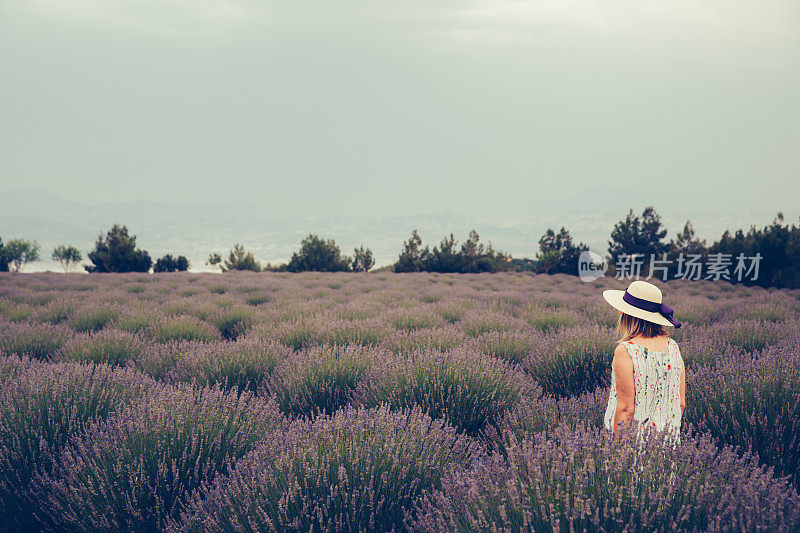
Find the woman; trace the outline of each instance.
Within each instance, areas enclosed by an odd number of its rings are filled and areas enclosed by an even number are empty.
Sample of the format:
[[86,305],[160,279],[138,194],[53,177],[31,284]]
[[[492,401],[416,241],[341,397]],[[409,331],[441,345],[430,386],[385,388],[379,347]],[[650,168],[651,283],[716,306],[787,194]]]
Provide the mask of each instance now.
[[678,345],[668,334],[664,328],[669,325],[679,329],[681,324],[673,319],[673,310],[662,302],[662,293],[655,285],[638,280],[631,283],[626,291],[618,290],[607,290],[602,293],[605,300],[619,311],[618,330],[621,337],[615,351],[612,366],[611,388],[605,418],[605,426],[616,433],[618,427],[630,426],[631,419],[645,427],[669,431],[679,438],[681,420],[685,405],[685,369]]

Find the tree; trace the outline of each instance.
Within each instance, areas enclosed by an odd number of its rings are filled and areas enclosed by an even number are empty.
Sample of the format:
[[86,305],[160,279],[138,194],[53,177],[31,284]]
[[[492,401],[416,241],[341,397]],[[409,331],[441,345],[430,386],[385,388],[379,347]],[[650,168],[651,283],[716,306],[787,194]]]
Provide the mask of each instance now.
[[261,269],[259,262],[255,260],[252,252],[246,252],[244,248],[241,244],[236,243],[230,251],[228,259],[224,261],[224,266],[221,267],[223,272],[234,270],[259,272]]
[[444,237],[441,242],[428,253],[426,248],[422,258],[423,270],[430,272],[438,272],[442,273],[449,272],[464,272],[463,257],[460,252],[457,242],[452,232],[449,237]]
[[670,242],[670,248],[672,252],[688,254],[698,254],[702,255],[707,252],[705,240],[701,240],[695,236],[695,232],[691,223],[688,219],[682,232],[677,234],[676,239]]
[[373,267],[375,263],[371,249],[365,249],[363,245],[358,248],[354,249],[354,253],[353,257],[352,266],[353,271],[360,272],[367,272]]
[[81,253],[76,247],[60,245],[53,249],[51,257],[54,261],[58,261],[61,265],[65,273],[69,272],[70,266],[79,264],[83,259]]
[[1,237],[0,240],[0,272],[8,272],[9,270],[8,264],[8,260],[5,254],[4,246]]
[[[418,233],[417,229],[414,229],[409,239],[403,243],[403,250],[399,256],[397,261],[394,266],[395,272],[419,272],[423,270],[422,257],[424,252],[419,249],[422,243],[421,238]],[[427,248],[423,251],[427,254]]]
[[676,238],[670,241],[669,245],[668,260],[666,267],[667,278],[674,278],[681,275],[681,270],[685,271],[684,264],[688,261],[701,264],[706,261],[708,253],[705,240],[700,240],[696,235],[691,222],[687,220],[682,231],[676,234]]
[[19,239],[11,239],[3,248],[3,253],[5,260],[12,264],[13,271],[18,273],[24,265],[38,260],[40,248],[38,242]]
[[342,256],[339,248],[333,240],[325,240],[314,234],[310,234],[301,241],[301,247],[299,251],[294,253],[286,267],[289,272],[315,271],[334,272],[351,270],[351,258]]
[[662,242],[667,233],[667,229],[662,229],[660,217],[651,205],[644,209],[640,220],[631,209],[625,219],[617,223],[612,231],[608,250],[611,257],[611,264],[616,265],[619,259],[625,255],[631,256],[635,254],[641,257],[643,265],[649,265],[650,256],[654,255],[658,258],[669,250],[669,244]]
[[168,254],[158,259],[155,264],[153,269],[155,273],[162,272],[166,272],[187,271],[190,265],[188,260],[185,256],[181,255],[176,258],[169,254]]
[[647,257],[651,254],[661,254],[668,251],[669,245],[661,241],[667,236],[667,230],[662,228],[661,218],[652,206],[647,206],[642,214],[641,221],[641,240],[642,246]]
[[[791,288],[800,288],[800,226],[785,225],[783,214],[779,212],[772,224],[761,229],[751,226],[747,233],[740,229],[733,234],[726,230],[720,239],[708,248],[709,254],[727,254],[735,266],[740,254],[749,261],[759,255],[758,276],[755,280],[744,275],[742,282],[766,287],[771,286]],[[731,281],[739,281],[731,275]]]
[[466,272],[479,272],[479,263],[486,254],[486,248],[483,244],[479,242],[479,235],[474,229],[470,231],[467,241],[461,246],[462,264],[463,270]]
[[421,248],[422,241],[415,229],[408,241],[404,242],[404,248],[393,267],[396,272],[418,272],[422,271],[437,272],[464,273],[494,272],[514,268],[510,256],[494,250],[491,243],[485,245],[481,243],[478,233],[473,229],[469,234],[468,239],[459,247],[457,241],[452,233],[431,250],[428,246]]
[[639,248],[639,242],[640,222],[631,209],[625,219],[616,223],[612,231],[608,251],[611,257],[611,263],[615,264],[618,258],[624,254],[631,254]]
[[221,264],[222,260],[220,253],[212,252],[206,261],[206,265],[215,266],[219,265],[222,271],[224,269]]
[[149,272],[152,265],[152,261],[147,251],[136,249],[136,236],[129,236],[127,227],[115,224],[104,237],[102,233],[98,236],[94,250],[88,253],[88,259],[94,264],[83,266],[87,271],[93,273]]
[[539,250],[536,261],[536,271],[540,273],[554,274],[561,273],[572,275],[578,275],[578,263],[581,252],[588,250],[588,246],[582,243],[575,245],[569,232],[563,225],[557,234],[549,227],[539,241]]

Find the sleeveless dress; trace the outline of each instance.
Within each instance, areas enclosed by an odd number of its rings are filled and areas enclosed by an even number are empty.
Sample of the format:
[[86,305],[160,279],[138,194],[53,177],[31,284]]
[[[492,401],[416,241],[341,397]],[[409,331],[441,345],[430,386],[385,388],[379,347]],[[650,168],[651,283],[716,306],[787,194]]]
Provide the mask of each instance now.
[[[653,351],[631,341],[622,342],[632,359],[634,370],[634,409],[633,420],[659,430],[667,430],[679,438],[682,412],[680,406],[680,392],[681,376],[684,371],[684,366],[677,343],[670,337],[667,347],[661,351]],[[604,421],[606,429],[613,430],[613,424],[617,403],[616,377],[612,366],[611,387]]]

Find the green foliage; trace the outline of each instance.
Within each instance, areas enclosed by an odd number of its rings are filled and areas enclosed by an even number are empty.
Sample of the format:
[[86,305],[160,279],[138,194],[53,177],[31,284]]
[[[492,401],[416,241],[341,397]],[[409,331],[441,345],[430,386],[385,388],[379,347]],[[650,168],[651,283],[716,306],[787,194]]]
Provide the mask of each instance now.
[[101,332],[88,336],[80,336],[71,340],[64,350],[65,357],[69,360],[81,363],[102,363],[114,366],[126,366],[129,362],[133,362],[148,349],[145,343],[133,334],[113,330],[108,332]]
[[246,331],[253,324],[253,314],[251,310],[242,308],[233,308],[229,309],[224,309],[208,319],[220,332],[223,338],[234,341]]
[[409,239],[403,243],[403,250],[394,266],[394,270],[399,273],[414,272],[419,272],[423,270],[422,257],[422,253],[420,249],[422,242],[421,238],[418,233],[417,229],[414,229]]
[[373,267],[375,263],[371,249],[366,249],[362,246],[354,249],[352,266],[352,270],[356,272],[367,272]]
[[248,295],[245,299],[245,303],[252,306],[257,306],[271,301],[271,297],[266,294],[262,294],[256,293],[258,294],[254,294]]
[[289,356],[291,350],[283,345],[256,337],[248,337],[235,343],[225,343],[218,345],[206,345],[192,344],[185,350],[181,350],[172,378],[177,381],[190,382],[200,386],[213,386],[217,384],[225,388],[236,388],[240,391],[250,390],[254,391],[262,387],[278,365]]
[[14,272],[19,272],[22,267],[29,263],[39,260],[40,245],[35,241],[31,241],[20,239],[12,239],[2,247],[2,252],[4,257],[7,262],[11,264]]
[[536,272],[550,274],[562,273],[572,275],[578,275],[578,263],[581,252],[588,250],[588,246],[582,243],[575,245],[569,232],[562,226],[558,234],[549,228],[539,240],[539,251],[536,262]]
[[222,264],[221,266],[222,259],[220,254],[215,252],[211,252],[213,253],[210,253],[208,258],[206,261],[206,265],[213,266],[217,266],[218,264],[222,270]]
[[[235,270],[259,272],[261,269],[259,262],[255,260],[252,252],[246,252],[244,248],[241,244],[236,243],[230,251],[228,259],[224,261],[224,266],[221,266],[223,272]],[[210,257],[209,261],[212,259],[216,259],[216,257]]]
[[523,364],[524,369],[543,387],[545,392],[560,397],[565,397],[593,390],[600,386],[608,386],[610,378],[609,368],[616,344],[611,336],[611,332],[599,329],[594,331],[580,328],[563,330],[548,338],[548,344],[541,347],[529,356]]
[[19,323],[12,326],[5,326],[0,337],[0,353],[26,356],[41,360],[50,360],[58,353],[69,338],[68,330],[45,325],[34,325]]
[[403,525],[413,511],[414,504],[422,494],[440,488],[444,474],[451,464],[465,461],[474,453],[470,442],[439,420],[432,420],[417,409],[396,413],[382,407],[371,410],[342,409],[331,417],[323,416],[300,427],[285,438],[281,446],[269,441],[238,464],[232,475],[221,483],[203,488],[199,498],[192,503],[183,531],[229,531],[364,532],[368,531],[391,532],[409,530]]
[[6,257],[4,244],[3,243],[2,238],[0,238],[0,272],[9,272],[8,262],[8,258]]
[[661,218],[652,206],[648,206],[643,211],[641,217],[635,216],[631,209],[625,219],[616,223],[612,232],[608,250],[611,258],[610,265],[615,265],[618,261],[626,256],[639,255],[648,263],[651,254],[658,256],[669,251],[669,244],[662,242],[667,233],[667,229],[662,229]]
[[165,388],[108,420],[108,424],[91,426],[82,437],[71,442],[62,455],[64,466],[58,465],[52,475],[41,481],[40,493],[53,495],[44,505],[56,531],[165,531],[170,520],[176,518],[186,499],[205,483],[211,483],[216,475],[226,472],[280,424],[280,419],[248,396],[211,389],[195,390],[187,385],[171,389]]
[[[339,248],[333,240],[325,240],[314,234],[309,234],[301,243],[301,249],[293,254],[286,268],[289,272],[320,271],[329,272],[350,271],[351,258],[343,257]],[[371,251],[365,250],[364,255],[368,252],[371,261]],[[361,257],[363,261],[367,257]]]
[[155,329],[155,337],[158,342],[164,343],[172,341],[188,341],[211,342],[220,338],[219,332],[214,328],[208,324],[190,316],[183,316],[181,317],[172,317],[164,319]]
[[459,430],[476,437],[489,427],[496,427],[506,412],[515,407],[522,397],[541,395],[541,391],[524,375],[505,362],[495,358],[467,351],[455,351],[445,353],[421,352],[404,359],[397,359],[374,365],[369,379],[365,379],[359,391],[359,400],[368,407],[386,404],[395,411],[418,406],[432,418],[443,418]]
[[418,272],[422,271],[446,273],[466,273],[495,272],[509,269],[511,265],[511,258],[505,254],[494,250],[491,244],[485,245],[479,242],[479,236],[475,230],[471,231],[466,242],[459,247],[453,234],[443,238],[438,246],[420,248],[422,242],[416,228],[407,242],[404,243],[404,248],[394,266],[395,272]]
[[96,331],[100,330],[119,317],[120,311],[112,307],[97,307],[87,309],[72,316],[69,321],[69,325],[77,332],[82,333]]
[[738,446],[756,453],[761,464],[773,467],[777,476],[788,476],[795,487],[800,487],[800,391],[800,373],[792,347],[775,347],[771,352],[751,360],[741,355],[720,358],[715,366],[701,367],[687,375],[687,380],[691,385],[691,397],[685,420],[702,432],[706,431],[723,444]]
[[566,327],[579,325],[583,320],[573,312],[567,310],[549,309],[536,309],[529,312],[526,317],[527,321],[535,328],[542,331],[551,331]]
[[[707,261],[708,251],[706,245],[706,241],[698,238],[690,221],[687,220],[682,231],[676,234],[676,238],[669,242],[667,273],[668,277],[673,278],[683,273],[678,271],[680,261],[684,262],[690,259],[696,262],[703,263]],[[693,256],[698,256],[698,258],[692,257]],[[683,259],[679,259],[682,255]]]
[[391,313],[388,317],[388,322],[399,330],[412,331],[429,328],[440,327],[444,321],[440,316],[430,311],[426,312],[422,312],[418,309],[401,309]]
[[772,224],[761,229],[752,228],[746,233],[739,229],[733,236],[727,230],[719,240],[709,247],[709,253],[729,254],[735,266],[739,253],[746,257],[754,257],[759,253],[761,257],[757,279],[753,280],[744,275],[743,282],[766,287],[771,286],[791,288],[800,288],[800,226],[785,225],[783,214],[779,212]]
[[504,332],[497,331],[486,333],[478,337],[476,341],[478,349],[484,353],[507,361],[513,364],[521,363],[534,350],[535,346],[531,336],[517,331],[512,330]]
[[426,248],[423,252],[423,270],[431,272],[459,272],[463,270],[463,262],[458,248],[458,244],[452,232],[449,237],[444,237],[440,242],[438,246],[434,246],[430,251]]
[[188,260],[185,256],[180,255],[176,258],[169,254],[167,254],[156,261],[153,269],[155,273],[164,272],[168,272],[187,271],[190,265]]
[[68,246],[60,245],[53,249],[51,257],[54,261],[58,261],[61,265],[65,272],[68,272],[71,266],[76,265],[81,262],[83,258],[79,250],[73,246]]
[[93,251],[89,252],[88,257],[93,264],[84,267],[88,272],[107,273],[138,272],[149,272],[152,264],[152,260],[146,251],[136,249],[136,236],[129,236],[127,227],[115,224],[107,233],[105,238],[101,233],[98,237]]
[[301,416],[312,417],[322,413],[330,414],[349,403],[358,384],[363,379],[374,356],[370,351],[359,346],[346,347],[323,347],[297,353],[281,365],[270,380],[269,389],[274,396],[281,411],[288,416]]
[[470,336],[476,337],[489,332],[503,332],[511,330],[518,326],[512,317],[502,313],[494,312],[474,312],[460,321],[459,328],[466,334]]
[[48,473],[57,461],[58,454],[72,437],[81,435],[88,426],[109,417],[129,403],[146,395],[152,383],[131,371],[114,370],[105,366],[66,364],[49,365],[27,360],[16,360],[17,373],[12,380],[0,379],[0,531],[39,531],[44,530],[34,517],[39,514],[46,499],[32,493],[31,482],[42,474]]
[[695,236],[695,232],[691,222],[687,220],[687,221],[682,232],[677,234],[676,239],[670,242],[671,251],[677,252],[681,252],[685,254],[703,254],[707,252],[705,240],[701,240]]
[[48,322],[52,324],[57,324],[66,321],[71,317],[74,310],[74,304],[68,303],[58,302],[47,306],[38,313],[36,319],[39,322]]

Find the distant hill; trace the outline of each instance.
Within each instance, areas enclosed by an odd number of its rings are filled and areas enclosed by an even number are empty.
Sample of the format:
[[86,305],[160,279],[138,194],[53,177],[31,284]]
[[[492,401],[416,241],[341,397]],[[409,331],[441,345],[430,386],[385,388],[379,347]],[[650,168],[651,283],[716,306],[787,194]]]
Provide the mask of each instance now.
[[[449,213],[379,217],[337,215],[317,216],[272,216],[257,206],[186,204],[147,201],[113,202],[89,205],[68,201],[40,190],[11,190],[0,193],[0,236],[5,240],[16,237],[35,239],[41,244],[45,261],[27,267],[27,271],[53,269],[57,266],[49,261],[50,250],[57,244],[75,244],[85,253],[91,248],[98,234],[107,230],[115,223],[125,224],[137,238],[138,245],[148,250],[154,259],[166,253],[186,254],[193,266],[191,270],[206,270],[205,259],[211,250],[226,254],[234,242],[243,243],[262,262],[286,261],[305,235],[312,232],[334,239],[348,255],[355,246],[362,244],[373,249],[378,266],[393,262],[412,229],[418,228],[425,243],[434,244],[446,234],[453,232],[459,241],[464,240],[470,229],[475,228],[484,240],[515,256],[532,256],[536,253],[539,237],[549,227],[566,226],[576,238],[600,253],[605,253],[608,236],[615,222],[624,217],[630,207],[639,213],[644,205],[625,205],[587,209],[587,197],[598,193],[589,190],[549,201],[545,198],[501,212]],[[772,210],[737,211],[712,213],[696,208],[671,213],[656,205],[672,238],[690,218],[698,234],[709,241],[716,239],[727,228],[735,229],[769,223],[777,213]],[[797,213],[786,211],[787,221],[797,221]]]

